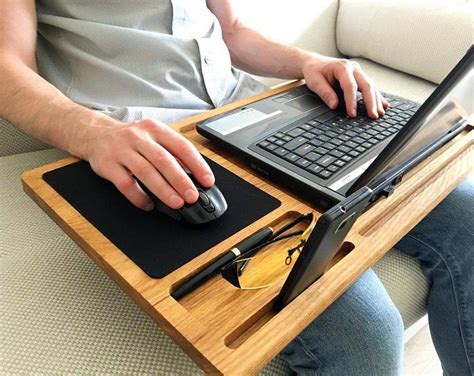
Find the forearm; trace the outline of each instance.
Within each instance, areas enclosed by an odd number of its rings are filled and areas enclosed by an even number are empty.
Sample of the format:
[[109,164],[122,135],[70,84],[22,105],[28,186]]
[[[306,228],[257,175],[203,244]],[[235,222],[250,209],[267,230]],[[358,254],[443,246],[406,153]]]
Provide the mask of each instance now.
[[252,29],[239,22],[228,32],[224,34],[224,39],[230,51],[233,65],[249,73],[262,76],[268,76],[287,79],[294,78],[298,79],[303,77],[303,65],[307,59],[317,54],[311,54],[296,47],[284,45],[271,41]]
[[7,55],[0,55],[0,99],[0,116],[8,120],[27,133],[47,143],[55,146],[81,158],[86,156],[90,139],[94,137],[98,127],[116,123],[113,119],[75,103],[65,96],[57,89],[42,78],[32,69],[18,59]]

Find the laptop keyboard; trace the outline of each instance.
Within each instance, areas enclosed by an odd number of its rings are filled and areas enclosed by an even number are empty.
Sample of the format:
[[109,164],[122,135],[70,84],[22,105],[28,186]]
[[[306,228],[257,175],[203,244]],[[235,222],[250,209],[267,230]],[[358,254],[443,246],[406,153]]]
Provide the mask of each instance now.
[[376,120],[368,118],[363,102],[359,99],[357,107],[358,117],[353,119],[347,117],[335,111],[329,111],[303,123],[284,130],[274,133],[257,143],[257,146],[288,162],[313,174],[322,179],[329,179],[345,166],[399,131],[413,115],[418,108],[418,104],[385,94],[391,105],[383,117]]

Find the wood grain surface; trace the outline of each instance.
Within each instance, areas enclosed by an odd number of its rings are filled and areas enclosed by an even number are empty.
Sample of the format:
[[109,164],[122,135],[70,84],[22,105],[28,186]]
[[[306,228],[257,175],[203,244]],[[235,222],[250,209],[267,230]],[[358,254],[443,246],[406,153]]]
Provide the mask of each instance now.
[[333,302],[365,271],[373,265],[451,191],[469,173],[473,171],[473,133],[465,131],[406,175],[391,198],[381,200],[358,220],[346,239],[346,245],[323,276],[280,312],[273,312],[271,306],[284,280],[283,274],[279,283],[260,290],[238,290],[218,275],[178,302],[169,295],[177,285],[247,236],[261,228],[271,225],[278,227],[292,216],[312,211],[317,215],[321,215],[312,205],[255,173],[236,158],[197,134],[194,124],[204,119],[301,84],[297,81],[270,91],[176,123],[171,126],[190,139],[203,154],[282,201],[279,208],[215,246],[162,279],[150,278],[73,208],[41,178],[44,173],[78,161],[72,157],[27,172],[22,175],[24,189],[99,266],[202,368],[209,374],[247,375],[256,373]]

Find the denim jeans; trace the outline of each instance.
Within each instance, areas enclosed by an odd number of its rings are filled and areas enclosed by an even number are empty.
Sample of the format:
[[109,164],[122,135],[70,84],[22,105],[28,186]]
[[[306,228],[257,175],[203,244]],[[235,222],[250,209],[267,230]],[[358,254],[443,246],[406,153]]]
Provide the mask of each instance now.
[[[441,361],[444,373],[448,375],[472,375],[474,370],[474,180],[472,176],[457,188],[408,234],[396,245],[397,249],[418,259],[430,285],[428,301],[428,315],[433,341]],[[377,376],[400,375],[402,371],[403,349],[403,325],[399,313],[374,272],[369,270],[317,319],[289,344],[282,354],[294,372],[304,375],[372,375]]]

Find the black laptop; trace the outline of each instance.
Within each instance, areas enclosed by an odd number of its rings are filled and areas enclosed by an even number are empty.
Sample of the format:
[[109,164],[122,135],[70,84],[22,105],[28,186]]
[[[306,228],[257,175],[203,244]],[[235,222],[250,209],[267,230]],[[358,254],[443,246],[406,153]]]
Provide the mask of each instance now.
[[358,97],[358,117],[348,119],[343,108],[331,111],[319,97],[304,85],[253,103],[216,117],[211,118],[197,125],[198,132],[206,137],[232,149],[249,162],[251,167],[324,209],[332,206],[363,186],[370,186],[375,192],[374,198],[390,192],[390,186],[398,182],[403,174],[428,155],[461,132],[467,125],[467,119],[473,112],[474,102],[473,93],[474,83],[473,64],[474,46],[467,53],[431,95],[422,105],[398,96],[384,93],[391,105],[384,116],[376,120],[368,119],[362,99]]

